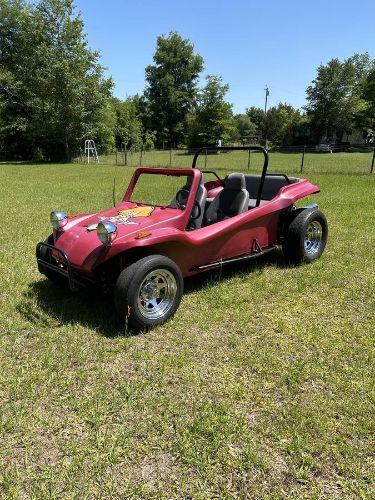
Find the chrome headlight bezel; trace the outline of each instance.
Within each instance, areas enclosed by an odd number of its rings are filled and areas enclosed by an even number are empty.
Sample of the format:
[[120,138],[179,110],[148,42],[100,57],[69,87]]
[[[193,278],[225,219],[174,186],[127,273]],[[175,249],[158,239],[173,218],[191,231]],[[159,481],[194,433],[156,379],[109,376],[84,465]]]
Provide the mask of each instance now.
[[58,230],[62,228],[67,224],[68,220],[68,216],[65,212],[59,211],[52,211],[50,215],[50,220],[52,227],[54,230]]
[[103,244],[110,247],[117,235],[117,225],[113,222],[108,220],[104,220],[104,221],[99,222],[97,226],[97,235],[102,244]]

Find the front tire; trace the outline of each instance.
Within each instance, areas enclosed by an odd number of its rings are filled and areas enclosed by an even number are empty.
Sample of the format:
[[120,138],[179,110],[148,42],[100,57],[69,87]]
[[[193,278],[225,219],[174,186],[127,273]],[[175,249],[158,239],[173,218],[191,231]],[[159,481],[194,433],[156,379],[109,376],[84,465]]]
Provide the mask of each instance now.
[[319,258],[323,252],[327,243],[328,233],[328,224],[325,215],[319,210],[304,209],[298,212],[287,227],[284,235],[283,248],[283,252],[288,261],[296,263],[305,262],[309,263]]
[[169,258],[159,255],[152,255],[143,258],[124,269],[120,274],[116,283],[114,300],[116,308],[120,316],[132,327],[137,330],[149,329],[166,321],[175,313],[179,306],[183,292],[183,279],[179,267]]

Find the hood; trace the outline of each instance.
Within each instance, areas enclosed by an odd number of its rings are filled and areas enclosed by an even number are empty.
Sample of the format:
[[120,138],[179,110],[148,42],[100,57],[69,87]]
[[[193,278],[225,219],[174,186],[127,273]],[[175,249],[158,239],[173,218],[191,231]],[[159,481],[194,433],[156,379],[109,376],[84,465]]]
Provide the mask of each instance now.
[[146,205],[140,205],[130,202],[124,202],[117,206],[104,211],[76,216],[69,218],[68,222],[57,238],[56,245],[65,251],[71,264],[75,266],[83,266],[86,268],[91,268],[98,257],[107,252],[108,248],[99,241],[96,230],[98,223],[104,220],[110,220],[117,225],[118,233],[112,247],[128,238],[133,238],[138,232],[147,228],[163,225],[163,223],[180,215],[180,210],[167,207],[157,207]]

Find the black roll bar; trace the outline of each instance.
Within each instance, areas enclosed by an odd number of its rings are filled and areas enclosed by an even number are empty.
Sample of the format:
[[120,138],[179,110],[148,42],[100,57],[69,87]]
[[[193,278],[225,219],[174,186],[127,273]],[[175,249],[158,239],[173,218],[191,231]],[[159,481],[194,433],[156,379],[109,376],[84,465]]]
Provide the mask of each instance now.
[[215,146],[210,146],[206,147],[203,147],[197,150],[194,156],[192,164],[192,168],[196,168],[196,165],[198,157],[202,152],[213,151],[258,151],[264,154],[264,160],[261,177],[258,192],[255,206],[258,207],[260,204],[265,179],[269,162],[269,158],[268,151],[264,147],[260,146],[225,146],[221,147]]

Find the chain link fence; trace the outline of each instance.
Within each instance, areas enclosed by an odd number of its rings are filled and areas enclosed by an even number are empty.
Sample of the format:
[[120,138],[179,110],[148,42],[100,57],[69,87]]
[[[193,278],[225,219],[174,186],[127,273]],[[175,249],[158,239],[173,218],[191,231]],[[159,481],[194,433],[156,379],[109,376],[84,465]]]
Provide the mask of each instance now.
[[[342,173],[353,174],[374,173],[375,148],[373,144],[363,145],[352,145],[336,152],[318,152],[315,146],[298,146],[273,148],[269,152],[270,158],[269,171],[291,173]],[[98,162],[94,158],[90,157],[90,163],[97,163],[104,165],[116,165],[130,167],[150,166],[152,167],[187,168],[191,167],[195,151],[191,149],[140,150],[130,149],[118,149],[110,151],[98,151]],[[262,155],[253,151],[232,151],[228,152],[208,152],[199,156],[197,168],[218,170],[237,169],[243,171],[259,171],[262,165],[263,159]],[[74,156],[73,161],[80,163],[89,163],[87,158],[81,153]]]

